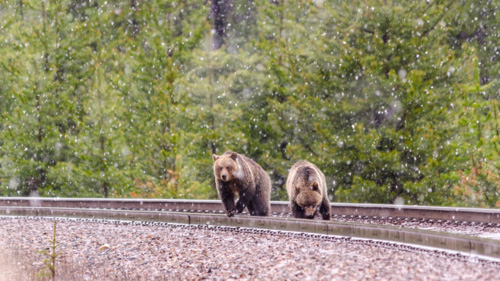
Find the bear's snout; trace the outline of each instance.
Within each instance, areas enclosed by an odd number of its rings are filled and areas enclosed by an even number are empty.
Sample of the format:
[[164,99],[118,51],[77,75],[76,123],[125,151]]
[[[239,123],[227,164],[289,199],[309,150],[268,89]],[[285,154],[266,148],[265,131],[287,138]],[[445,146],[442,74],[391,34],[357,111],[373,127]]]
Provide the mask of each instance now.
[[304,207],[305,213],[306,218],[314,218],[315,215],[317,210],[316,206],[313,206],[309,207]]
[[222,173],[224,174],[221,174],[221,179],[224,181],[228,180],[228,175],[226,173]]

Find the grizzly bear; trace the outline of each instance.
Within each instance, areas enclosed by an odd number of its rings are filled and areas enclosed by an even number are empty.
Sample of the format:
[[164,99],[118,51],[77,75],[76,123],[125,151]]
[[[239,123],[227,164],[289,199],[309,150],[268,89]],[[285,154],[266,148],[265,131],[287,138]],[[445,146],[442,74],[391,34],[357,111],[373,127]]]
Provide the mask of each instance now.
[[314,218],[317,212],[318,208],[324,220],[328,220],[331,218],[330,211],[330,203],[327,194],[327,189],[325,177],[316,165],[304,160],[301,160],[293,165],[289,173],[286,183],[287,192],[290,200],[290,207],[294,217],[297,218]]
[[[268,216],[271,208],[270,203],[271,181],[269,176],[257,163],[243,155],[228,151],[222,155],[218,156],[214,154],[213,157],[214,163],[213,167],[217,191],[222,202],[226,210],[228,217],[232,217],[236,212],[241,213],[246,207],[251,216]],[[235,207],[235,198],[236,194],[239,198]]]

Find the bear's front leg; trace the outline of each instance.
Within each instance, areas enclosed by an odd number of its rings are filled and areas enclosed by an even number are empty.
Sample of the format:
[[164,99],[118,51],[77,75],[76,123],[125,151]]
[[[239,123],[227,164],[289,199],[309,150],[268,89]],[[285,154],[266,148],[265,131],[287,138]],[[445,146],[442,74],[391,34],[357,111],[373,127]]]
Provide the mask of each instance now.
[[249,187],[249,189],[242,191],[239,192],[239,199],[236,205],[237,212],[240,213],[245,209],[254,196],[254,192],[251,192]]
[[323,220],[330,220],[331,218],[330,210],[331,210],[330,204],[327,198],[323,198],[323,199],[320,206],[320,211]]
[[291,202],[291,207],[294,218],[305,218],[305,210],[301,207],[294,201]]
[[235,202],[234,193],[230,190],[222,190],[219,192],[221,200],[226,210],[227,216],[230,217],[234,216],[236,212]]

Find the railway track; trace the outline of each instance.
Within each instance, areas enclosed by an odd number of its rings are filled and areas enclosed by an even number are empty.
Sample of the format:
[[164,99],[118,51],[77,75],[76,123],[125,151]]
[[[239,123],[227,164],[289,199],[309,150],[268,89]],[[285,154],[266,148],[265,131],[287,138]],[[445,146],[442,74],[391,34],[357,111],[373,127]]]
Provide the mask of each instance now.
[[[459,224],[470,223],[500,226],[500,209],[467,208],[455,207],[414,206],[398,205],[331,203],[332,216],[342,218],[370,218],[405,219],[450,222]],[[0,206],[7,207],[52,207],[75,208],[113,209],[126,210],[146,210],[199,213],[225,213],[220,200],[193,200],[171,199],[113,199],[91,198],[62,198],[20,197],[0,197]],[[285,216],[290,215],[288,202],[280,201],[271,201],[271,211],[273,216]]]
[[[392,225],[368,224],[355,221],[364,219],[398,221],[419,221],[465,225],[487,226],[500,229],[500,211],[490,209],[412,206],[400,206],[373,204],[332,204],[332,212],[334,216],[333,221],[293,219],[290,215],[287,202],[272,202],[272,215],[268,217],[254,217],[243,214],[232,218],[226,216],[219,200],[179,200],[143,199],[45,198],[3,197],[0,200],[0,216],[49,217],[80,219],[130,221],[157,224],[175,224],[196,225],[206,227],[220,227],[232,229],[251,229],[264,232],[281,231],[304,233],[329,237],[340,236],[350,238],[382,241],[435,248],[496,259],[500,266],[500,241],[467,235],[408,228]],[[341,220],[351,220],[346,222]]]

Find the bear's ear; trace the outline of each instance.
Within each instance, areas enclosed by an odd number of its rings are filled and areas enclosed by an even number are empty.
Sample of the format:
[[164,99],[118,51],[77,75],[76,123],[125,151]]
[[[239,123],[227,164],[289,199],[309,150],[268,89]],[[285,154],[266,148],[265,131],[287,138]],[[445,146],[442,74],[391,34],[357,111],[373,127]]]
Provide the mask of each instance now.
[[214,154],[212,155],[213,161],[215,161],[220,157],[218,156]]
[[319,184],[316,182],[314,182],[311,188],[311,189],[315,191],[319,191]]
[[232,152],[231,157],[233,160],[237,160],[236,159],[238,155],[236,152]]

